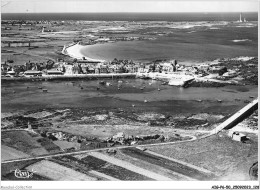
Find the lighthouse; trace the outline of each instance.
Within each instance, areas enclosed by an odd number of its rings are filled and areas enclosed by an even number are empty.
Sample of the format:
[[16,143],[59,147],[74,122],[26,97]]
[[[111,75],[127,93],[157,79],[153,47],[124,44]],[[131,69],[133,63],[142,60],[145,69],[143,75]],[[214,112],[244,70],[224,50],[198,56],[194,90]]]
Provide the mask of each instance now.
[[239,22],[243,22],[242,19],[242,13],[240,13],[240,17]]

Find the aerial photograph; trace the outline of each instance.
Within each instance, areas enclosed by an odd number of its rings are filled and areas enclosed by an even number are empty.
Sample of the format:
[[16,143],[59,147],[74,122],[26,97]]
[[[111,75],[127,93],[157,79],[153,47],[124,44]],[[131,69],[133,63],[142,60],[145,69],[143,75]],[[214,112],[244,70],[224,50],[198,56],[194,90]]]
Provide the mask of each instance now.
[[[258,13],[259,1],[255,0],[210,1],[196,0],[56,0],[1,0],[1,182],[30,181],[193,181],[215,181],[213,189],[259,189],[259,185],[243,186],[221,186],[219,181],[258,182]],[[2,186],[8,189],[13,187]]]

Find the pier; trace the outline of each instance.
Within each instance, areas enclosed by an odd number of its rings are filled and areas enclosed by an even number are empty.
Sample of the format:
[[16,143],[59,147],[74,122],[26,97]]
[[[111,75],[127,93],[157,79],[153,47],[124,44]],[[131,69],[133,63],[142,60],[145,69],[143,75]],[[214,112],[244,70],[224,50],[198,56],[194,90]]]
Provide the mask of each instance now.
[[1,45],[1,47],[31,47],[32,44],[39,42],[44,42],[44,40],[2,40]]
[[248,116],[252,114],[254,111],[258,109],[258,98],[252,101],[252,102],[248,104],[244,107],[229,118],[214,129],[211,132],[211,134],[216,134],[225,129],[225,130],[233,128],[235,126],[243,120]]

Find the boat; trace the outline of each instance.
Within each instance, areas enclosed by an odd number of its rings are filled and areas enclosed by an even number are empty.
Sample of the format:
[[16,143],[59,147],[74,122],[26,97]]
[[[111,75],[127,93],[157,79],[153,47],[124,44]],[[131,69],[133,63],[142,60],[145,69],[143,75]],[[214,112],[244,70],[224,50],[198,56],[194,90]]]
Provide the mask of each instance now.
[[105,81],[100,81],[99,84],[104,85],[106,84]]
[[143,79],[149,79],[149,77],[144,75],[141,75],[140,78]]
[[106,82],[106,86],[111,86],[112,84],[108,82]]

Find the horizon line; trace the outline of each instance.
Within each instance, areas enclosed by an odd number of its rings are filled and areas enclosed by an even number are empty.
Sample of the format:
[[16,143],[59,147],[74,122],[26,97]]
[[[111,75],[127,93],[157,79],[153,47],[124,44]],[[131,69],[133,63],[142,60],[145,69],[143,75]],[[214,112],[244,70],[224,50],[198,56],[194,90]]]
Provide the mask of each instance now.
[[258,11],[243,11],[225,12],[219,11],[221,12],[216,11],[204,12],[191,11],[187,12],[4,12],[6,13],[2,12],[1,14],[35,14],[50,13],[54,13],[61,14],[65,13],[68,14],[83,13],[87,14],[96,13],[123,13],[127,14],[132,13],[137,13],[141,14],[154,13],[154,14],[159,13],[159,14],[166,13],[164,14],[173,13],[177,13],[175,14],[182,13],[201,13],[205,14],[214,13],[258,13]]

